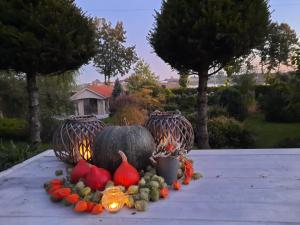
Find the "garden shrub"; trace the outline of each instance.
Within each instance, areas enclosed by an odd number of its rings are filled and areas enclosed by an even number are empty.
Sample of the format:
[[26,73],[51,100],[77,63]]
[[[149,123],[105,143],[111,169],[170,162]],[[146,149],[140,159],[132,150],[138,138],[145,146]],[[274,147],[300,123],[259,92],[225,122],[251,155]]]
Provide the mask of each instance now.
[[173,94],[167,97],[166,102],[164,109],[165,110],[170,111],[174,110],[178,110],[182,112],[186,112],[191,113],[195,111],[197,103],[197,89],[192,89],[182,88],[178,88],[180,89],[176,89],[172,90]]
[[247,114],[247,108],[245,102],[244,103],[240,91],[233,87],[230,87],[222,90],[221,90],[217,93],[219,96],[218,101],[220,106],[224,107],[226,109],[230,116],[235,118],[239,120],[243,120],[246,118]]
[[32,157],[37,154],[40,153],[46,149],[50,147],[48,146],[43,145],[37,146],[31,146],[26,143],[20,142],[15,142],[11,140],[10,141],[6,141],[4,142],[1,138],[0,140],[0,171],[7,169],[12,166],[25,160]]
[[28,125],[27,121],[23,119],[13,118],[1,118],[0,121],[0,137],[7,138],[9,138],[24,139],[28,137]]
[[133,106],[137,105],[137,102],[135,98],[129,95],[121,95],[116,98],[110,103],[110,111],[112,115],[122,108],[126,107]]
[[58,120],[52,117],[42,117],[41,120],[41,138],[44,143],[51,143],[52,141],[53,135],[58,126],[61,124],[61,121]]
[[210,119],[208,123],[209,141],[211,148],[250,148],[254,146],[254,139],[252,134],[245,128],[243,124],[236,120],[235,119],[222,116]]
[[228,117],[229,115],[226,109],[220,106],[216,105],[211,105],[213,106],[208,106],[208,118],[213,118],[217,117],[222,116]]
[[145,122],[147,118],[147,111],[143,110],[136,106],[126,106],[117,111],[111,119],[111,123],[115,125],[124,125],[126,124],[124,120],[124,119],[127,121],[128,125],[144,125]]
[[273,122],[299,122],[300,120],[300,78],[292,74],[286,74],[285,76],[281,75],[276,79],[272,83],[269,88],[270,89],[264,97],[262,101],[261,100],[262,108],[265,113],[265,120]]

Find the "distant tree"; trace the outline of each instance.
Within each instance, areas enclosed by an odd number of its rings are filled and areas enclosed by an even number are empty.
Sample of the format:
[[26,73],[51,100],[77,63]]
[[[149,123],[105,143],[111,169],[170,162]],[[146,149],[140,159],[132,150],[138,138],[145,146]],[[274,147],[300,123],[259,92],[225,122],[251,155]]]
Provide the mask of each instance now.
[[296,32],[286,23],[277,24],[279,23],[271,23],[269,27],[268,26],[269,33],[265,42],[258,47],[258,54],[260,57],[260,63],[262,72],[263,74],[266,68],[269,74],[272,70],[279,70],[281,65],[292,66],[292,57],[296,50],[298,44],[298,40]]
[[187,87],[189,74],[185,72],[181,72],[180,75],[179,81],[179,85],[183,88],[186,88]]
[[209,76],[216,73],[233,60],[250,53],[251,49],[255,48],[263,42],[266,35],[270,16],[267,0],[195,0],[191,1],[181,0],[174,0],[170,1],[163,1],[161,11],[156,13],[156,23],[150,34],[149,40],[157,55],[173,67],[179,71],[190,71],[199,76],[198,97],[198,120],[197,124],[198,134],[198,146],[201,148],[209,148],[207,125],[207,82]]
[[29,96],[29,111],[30,139],[32,143],[37,143],[41,141],[40,136],[39,103],[37,81],[37,76],[62,73],[69,70],[76,70],[89,61],[95,55],[96,40],[95,27],[91,18],[87,17],[81,9],[77,7],[73,0],[34,0],[30,1],[24,0],[0,0],[0,55],[0,70],[6,70],[10,69],[26,75],[28,96]]
[[112,96],[114,99],[118,97],[123,91],[122,85],[121,84],[118,78],[115,80],[114,86],[113,93],[112,91]]
[[127,79],[127,86],[130,93],[135,92],[140,90],[146,87],[155,87],[159,86],[159,83],[158,76],[156,76],[154,72],[152,72],[149,64],[147,63],[142,59],[140,59],[136,64],[133,70],[133,74],[128,78]]
[[102,18],[100,19],[98,18],[94,20],[97,25],[97,32],[98,44],[97,53],[94,59],[94,64],[98,71],[100,73],[104,75],[105,81],[106,84],[110,82],[110,78],[115,76],[119,74],[122,76],[129,72],[132,64],[136,62],[137,58],[135,50],[135,46],[125,47],[126,39],[126,32],[124,29],[122,22],[118,22],[114,28],[111,23]]
[[158,76],[156,76],[154,72],[152,72],[149,64],[142,59],[140,59],[136,64],[133,70],[133,74],[127,79],[127,87],[130,95],[135,98],[137,102],[140,107],[149,111],[152,111],[160,108],[162,104],[165,100],[166,91],[160,86]]

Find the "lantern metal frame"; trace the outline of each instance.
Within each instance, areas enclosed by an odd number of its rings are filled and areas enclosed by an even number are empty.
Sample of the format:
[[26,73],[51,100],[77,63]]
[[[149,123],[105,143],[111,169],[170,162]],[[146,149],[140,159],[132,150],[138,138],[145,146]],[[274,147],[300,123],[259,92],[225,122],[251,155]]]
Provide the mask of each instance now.
[[194,133],[193,128],[190,122],[182,115],[180,111],[167,111],[165,112],[155,111],[151,113],[149,119],[146,121],[145,126],[151,133],[154,139],[157,146],[160,146],[161,144],[176,143],[176,148],[181,149],[186,152],[190,151],[193,146],[194,142]]
[[94,139],[97,133],[101,131],[106,125],[95,116],[90,115],[88,116],[72,116],[67,119],[58,127],[53,136],[53,147],[56,157],[65,162],[72,164],[76,164],[80,159],[84,159],[88,161],[92,161],[94,144]]

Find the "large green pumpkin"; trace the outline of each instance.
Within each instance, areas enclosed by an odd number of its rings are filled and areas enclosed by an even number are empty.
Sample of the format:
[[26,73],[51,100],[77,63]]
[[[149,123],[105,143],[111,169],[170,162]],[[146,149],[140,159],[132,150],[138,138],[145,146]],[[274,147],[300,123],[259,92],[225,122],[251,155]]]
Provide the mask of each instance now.
[[121,162],[121,158],[117,151],[122,150],[126,154],[129,163],[139,170],[143,169],[150,164],[150,159],[152,153],[155,149],[155,145],[154,140],[151,134],[145,127],[137,125],[138,126],[110,126],[105,128],[96,136],[95,140],[94,155],[93,162],[98,166],[106,169],[113,173],[117,169]]

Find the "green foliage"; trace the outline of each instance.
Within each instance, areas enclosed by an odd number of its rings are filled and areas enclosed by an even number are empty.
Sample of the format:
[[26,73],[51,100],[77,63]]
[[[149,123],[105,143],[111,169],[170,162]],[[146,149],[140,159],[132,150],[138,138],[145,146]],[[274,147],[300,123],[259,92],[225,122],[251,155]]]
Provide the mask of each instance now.
[[255,78],[255,74],[240,74],[242,75],[233,76],[233,83],[235,86],[239,91],[241,95],[243,104],[244,104],[247,109],[248,113],[249,112],[251,107],[255,106],[255,87],[256,83]]
[[262,102],[261,100],[262,108],[265,113],[265,117],[267,121],[280,122],[300,122],[300,92],[299,94],[300,86],[300,79],[298,74],[281,74],[283,75],[278,74],[274,79],[272,84],[271,84],[268,92],[264,96]]
[[244,120],[247,115],[247,109],[240,92],[235,88],[233,87],[229,87],[222,90],[221,90],[217,93],[218,97],[218,104],[226,109],[230,116],[235,118],[239,120]]
[[125,47],[126,39],[126,33],[123,26],[123,22],[118,22],[114,28],[111,23],[102,18],[100,19],[96,18],[95,22],[97,26],[97,36],[98,42],[97,53],[94,59],[94,64],[100,73],[105,76],[105,83],[109,82],[111,77],[113,77],[119,74],[122,76],[129,72],[131,66],[137,59],[135,50],[135,46]]
[[143,89],[144,88],[148,88],[153,89],[159,87],[159,83],[158,76],[157,76],[152,72],[149,64],[147,63],[142,59],[140,59],[136,64],[133,70],[134,71],[132,75],[128,78],[127,79],[127,87],[129,92],[132,93],[137,92]]
[[169,96],[166,100],[165,110],[178,110],[182,112],[191,113],[195,111],[197,103],[197,90],[195,89],[179,88],[181,89],[176,89],[172,90],[172,95]]
[[232,75],[239,74],[240,70],[241,71],[243,60],[242,56],[241,58],[235,59],[228,63],[224,68],[224,69],[226,72],[228,77],[232,77]]
[[187,88],[188,79],[189,75],[188,73],[180,73],[179,84],[181,88]]
[[113,114],[119,110],[125,107],[133,106],[137,106],[138,105],[137,101],[133,96],[127,95],[122,95],[112,100],[112,101],[110,105],[110,110],[111,114]]
[[0,137],[4,138],[8,138],[25,139],[27,136],[28,138],[28,125],[27,121],[23,119],[11,118],[0,118]]
[[213,106],[209,106],[208,109],[208,118],[211,119],[213,118],[222,116],[229,117],[229,114],[226,109],[217,105],[211,105]]
[[156,13],[156,23],[150,33],[149,38],[150,43],[156,53],[160,57],[173,68],[179,71],[187,71],[191,74],[197,74],[199,77],[198,93],[198,129],[201,134],[198,135],[198,147],[203,148],[209,148],[207,129],[207,84],[208,76],[212,75],[221,69],[235,59],[250,54],[251,50],[255,48],[263,42],[267,32],[267,28],[269,24],[270,14],[267,0],[192,0],[188,1],[184,0],[174,0],[170,1],[162,1],[162,6],[160,11]]
[[88,63],[89,59],[94,55],[96,44],[96,35],[92,19],[86,16],[81,9],[77,7],[74,1],[70,0],[36,0],[28,2],[27,0],[4,0],[0,2],[0,52],[4,57],[0,57],[0,69],[11,69],[28,74],[48,74],[62,72],[68,70],[74,70],[79,69],[82,64]]
[[230,1],[226,0],[197,0],[191,1],[177,0],[171,1],[163,1],[161,11],[156,13],[156,23],[153,29],[150,33],[150,43],[158,55],[164,60],[179,71],[191,71],[198,72],[213,66],[219,65],[224,66],[235,58],[249,54],[251,49],[256,47],[263,42],[267,32],[270,14],[268,10],[268,2],[265,0],[235,0]]
[[12,166],[25,160],[41,152],[45,149],[49,147],[50,146],[42,146],[42,145],[37,148],[31,146],[25,143],[15,142],[11,140],[11,141],[6,142],[1,139],[0,140],[0,171],[7,169]]
[[244,126],[244,125],[232,118],[228,118],[223,116],[219,117],[213,118],[209,120],[208,125],[209,136],[210,146],[213,148],[250,148],[254,146],[254,140],[253,136]]
[[38,81],[39,89],[40,108],[41,130],[41,137],[44,142],[51,142],[53,133],[60,122],[53,117],[58,116],[65,116],[73,114],[74,110],[72,102],[70,101],[70,97],[74,88],[76,84],[75,80],[76,80],[77,73],[73,72],[68,72],[59,76],[43,77],[39,77]]
[[269,26],[269,32],[267,37],[265,43],[258,47],[258,53],[260,57],[260,63],[262,67],[262,71],[264,71],[264,67],[266,67],[269,74],[273,70],[279,70],[281,64],[288,65],[286,66],[291,66],[293,62],[293,56],[295,55],[298,43],[298,39],[295,30],[291,29],[289,25],[285,23],[277,24],[279,23],[271,23]]
[[147,115],[147,111],[143,110],[140,108],[136,106],[128,106],[122,108],[115,113],[110,122],[115,125],[127,125],[125,124],[132,125],[144,125]]
[[65,72],[79,69],[83,64],[87,64],[91,58],[95,55],[96,49],[96,38],[95,25],[90,17],[86,16],[82,10],[78,8],[73,0],[34,0],[29,2],[26,0],[4,0],[0,2],[0,52],[4,57],[0,57],[0,70],[13,70],[19,73],[24,73],[26,77],[29,104],[28,113],[30,140],[33,144],[41,142],[40,134],[39,105],[37,81],[37,76],[53,74],[61,74]]
[[[55,119],[52,118],[55,116],[63,116],[73,114],[73,105],[70,100],[71,93],[74,89],[75,85],[75,81],[77,73],[72,72],[68,72],[58,76],[54,76],[38,77],[40,108],[40,116],[42,128],[41,136],[43,141],[47,142],[51,141],[53,132],[59,122]],[[4,87],[0,91],[0,107],[3,111],[4,117],[11,117],[26,118],[28,117],[27,106],[27,101],[26,82],[24,77],[12,72],[10,73],[0,73],[0,85]]]
[[114,99],[121,95],[121,94],[123,91],[122,85],[121,84],[119,80],[120,79],[116,79],[114,84],[114,88],[112,94],[112,96]]
[[6,117],[11,117],[26,118],[27,112],[27,102],[26,83],[24,77],[24,76],[15,73],[11,71],[1,71],[0,74],[0,111],[2,111],[3,116]]

